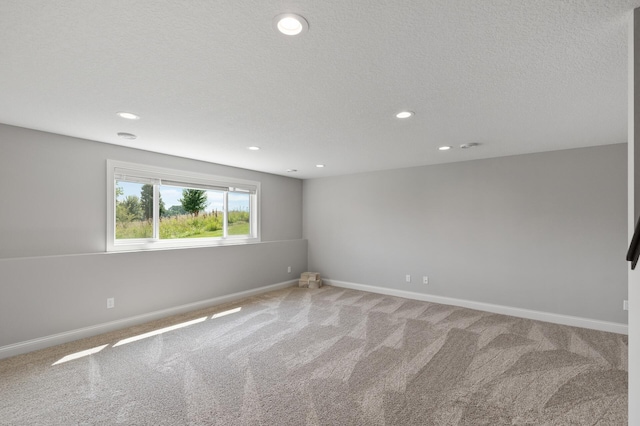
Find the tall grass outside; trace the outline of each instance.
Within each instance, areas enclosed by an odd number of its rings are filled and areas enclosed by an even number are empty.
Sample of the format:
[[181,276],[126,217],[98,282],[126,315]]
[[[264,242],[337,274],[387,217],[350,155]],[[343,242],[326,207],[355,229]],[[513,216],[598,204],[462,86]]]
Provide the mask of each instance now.
[[[222,237],[223,231],[223,213],[204,213],[197,216],[189,215],[181,215],[169,217],[161,217],[159,229],[160,233],[160,239],[210,238]],[[153,234],[152,220],[135,220],[133,221],[116,221],[116,240],[146,238],[151,238]],[[228,211],[228,235],[248,235],[250,231],[249,212],[243,211]]]

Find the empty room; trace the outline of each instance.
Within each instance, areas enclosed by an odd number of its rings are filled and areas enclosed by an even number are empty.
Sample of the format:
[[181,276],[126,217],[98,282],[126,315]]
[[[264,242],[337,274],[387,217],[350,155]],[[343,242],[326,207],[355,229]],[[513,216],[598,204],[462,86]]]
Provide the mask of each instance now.
[[640,268],[635,269],[640,242],[640,113],[640,0],[425,1],[137,1],[4,1],[0,10],[0,425],[640,425],[640,323]]

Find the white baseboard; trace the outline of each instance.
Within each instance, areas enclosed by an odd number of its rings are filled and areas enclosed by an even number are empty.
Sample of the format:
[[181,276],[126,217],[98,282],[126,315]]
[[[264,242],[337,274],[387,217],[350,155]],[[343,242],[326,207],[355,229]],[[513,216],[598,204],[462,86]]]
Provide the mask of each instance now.
[[548,322],[621,334],[628,334],[628,325],[619,323],[602,321],[585,318],[538,311],[466,300],[387,288],[328,279],[323,278],[323,282],[328,285],[400,297],[404,298],[457,306],[505,315]]
[[263,293],[292,286],[298,282],[297,280],[283,282],[205,300],[122,319],[87,327],[4,346],[0,347],[0,359],[6,358],[80,339],[93,336],[112,331],[170,316],[226,303]]

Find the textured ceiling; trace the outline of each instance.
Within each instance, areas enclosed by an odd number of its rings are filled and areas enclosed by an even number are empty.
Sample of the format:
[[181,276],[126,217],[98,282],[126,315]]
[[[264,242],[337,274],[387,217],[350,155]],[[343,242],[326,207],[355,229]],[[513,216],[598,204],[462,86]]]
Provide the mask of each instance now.
[[[295,177],[307,178],[625,142],[627,115],[627,35],[629,15],[640,0],[412,0],[333,0],[313,1],[227,0],[49,1],[3,0],[0,4],[0,122],[40,130]],[[297,37],[287,37],[273,31],[272,17],[284,12],[300,13],[309,21],[309,32]],[[141,120],[128,121],[114,115],[120,110],[141,114]],[[404,108],[415,111],[415,117],[401,121],[393,115]],[[139,135],[134,142],[117,138],[117,131]],[[477,142],[478,148],[461,150],[459,144]],[[452,151],[439,152],[439,145],[452,145]],[[249,145],[261,146],[261,151],[247,151]]]

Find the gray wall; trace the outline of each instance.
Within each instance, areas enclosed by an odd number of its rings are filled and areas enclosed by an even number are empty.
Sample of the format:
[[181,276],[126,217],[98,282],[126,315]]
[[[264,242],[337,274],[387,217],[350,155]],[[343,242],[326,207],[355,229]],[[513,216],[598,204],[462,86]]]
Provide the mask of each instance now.
[[[159,154],[4,125],[0,126],[0,347],[28,340],[121,319],[295,279],[307,266],[306,241],[302,240],[302,184],[300,180]],[[167,250],[138,253],[105,253],[106,235],[106,159],[120,160],[189,171],[261,181],[261,223],[262,243],[239,246]],[[116,297],[115,309],[106,309],[106,297]],[[292,274],[287,274],[287,265],[293,268]]]
[[[628,138],[628,241],[631,241],[637,219],[640,214],[640,8],[635,8],[629,22],[629,41],[628,45],[629,79]],[[628,360],[640,360],[640,309],[630,308],[629,313],[629,341]],[[640,267],[633,270],[628,268],[628,300],[631,307],[640,305]],[[640,401],[640,365],[636,362],[629,362],[629,384],[628,401]],[[629,406],[629,413],[628,424],[633,425],[640,424],[640,405],[631,402]]]
[[[626,312],[622,311],[622,301],[627,298],[627,276],[625,258],[627,239],[627,213],[626,144],[606,146],[421,167],[304,181],[304,237],[308,240],[309,268],[330,279],[587,318],[596,320],[627,323]],[[429,275],[429,285],[422,284],[422,275]],[[405,274],[412,274],[412,283],[405,283]]]
[[202,173],[261,181],[261,226],[262,242],[302,238],[302,181],[290,178],[133,149],[9,126],[0,125],[0,244],[0,258],[105,252],[106,236],[106,159],[112,159]]

